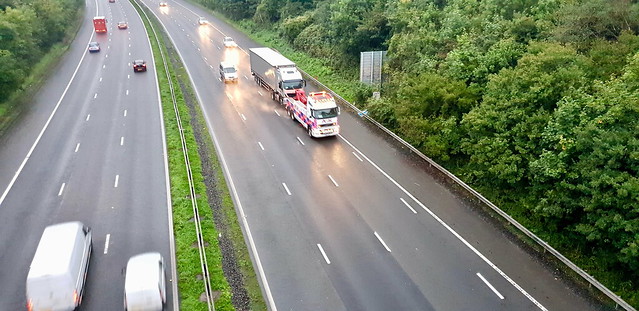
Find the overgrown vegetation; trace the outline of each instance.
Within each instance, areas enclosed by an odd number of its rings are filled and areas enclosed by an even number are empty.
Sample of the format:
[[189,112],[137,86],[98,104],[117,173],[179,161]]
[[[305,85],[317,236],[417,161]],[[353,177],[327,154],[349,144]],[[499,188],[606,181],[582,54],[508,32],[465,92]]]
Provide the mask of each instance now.
[[63,0],[59,1],[45,0],[24,1],[18,0],[0,0],[0,134],[11,124],[28,103],[31,95],[39,88],[51,69],[57,64],[62,55],[67,49],[79,26],[84,7],[84,2],[80,0]]
[[[635,307],[639,305],[639,105],[639,3],[628,0],[317,0],[198,0],[202,4],[220,12],[267,45],[273,46],[296,61],[304,69],[369,112],[376,119],[473,186],[544,239],[560,250]],[[356,86],[359,51],[389,50],[381,99],[373,100],[364,95],[371,89]]]
[[[185,103],[184,95],[179,87],[176,71],[184,72],[184,68],[175,68],[173,62],[169,62],[169,74],[175,87],[176,97],[181,118],[182,128],[178,126],[166,74],[160,52],[160,47],[165,55],[168,56],[167,43],[162,36],[158,37],[161,46],[159,46],[147,20],[143,18],[150,40],[155,58],[155,67],[157,71],[164,116],[168,154],[175,241],[176,245],[176,260],[180,297],[173,297],[180,300],[180,309],[185,310],[208,310],[206,303],[200,301],[200,296],[205,292],[205,286],[201,277],[202,273],[192,208],[187,173],[184,162],[180,137],[180,130],[185,135],[195,189],[200,196],[196,198],[199,209],[203,237],[207,245],[205,249],[212,289],[218,293],[215,303],[215,310],[235,310],[231,302],[232,294],[222,268],[222,256],[217,238],[218,232],[214,225],[212,212],[207,199],[207,191],[202,174],[202,164],[198,154],[198,147],[190,121],[188,108]],[[156,30],[162,29],[153,16],[149,13]],[[141,8],[132,1],[135,7],[142,14]]]

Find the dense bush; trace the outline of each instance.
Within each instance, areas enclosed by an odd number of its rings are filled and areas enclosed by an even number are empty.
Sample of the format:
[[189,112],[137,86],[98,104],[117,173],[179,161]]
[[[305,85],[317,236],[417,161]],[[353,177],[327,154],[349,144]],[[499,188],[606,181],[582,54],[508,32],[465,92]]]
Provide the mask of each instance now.
[[84,2],[80,0],[36,0],[25,2],[18,0],[0,2],[0,103],[3,102],[21,86],[34,64],[55,44],[64,39],[65,33],[73,23],[69,23],[74,19]]

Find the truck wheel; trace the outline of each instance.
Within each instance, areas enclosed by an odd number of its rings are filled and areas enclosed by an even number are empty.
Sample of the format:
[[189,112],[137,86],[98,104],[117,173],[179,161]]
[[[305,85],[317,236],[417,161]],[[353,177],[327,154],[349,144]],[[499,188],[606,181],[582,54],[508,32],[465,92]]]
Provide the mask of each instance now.
[[309,125],[307,127],[307,132],[309,136],[309,137],[313,138],[312,131],[312,127],[313,126]]
[[287,110],[288,114],[291,119],[291,120],[295,122],[295,118],[294,111],[290,109],[287,108]]

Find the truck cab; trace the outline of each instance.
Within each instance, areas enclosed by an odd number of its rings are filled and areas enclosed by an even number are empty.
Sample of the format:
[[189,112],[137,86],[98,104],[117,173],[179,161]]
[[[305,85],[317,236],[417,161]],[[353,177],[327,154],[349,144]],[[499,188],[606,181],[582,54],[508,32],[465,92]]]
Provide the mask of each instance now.
[[281,94],[285,94],[289,97],[294,97],[297,90],[302,90],[306,84],[300,72],[294,67],[288,67],[278,68],[277,72],[278,80],[280,81],[278,84]]
[[306,128],[307,132],[310,137],[319,137],[334,136],[339,134],[340,128],[338,121],[338,117],[340,110],[331,94],[324,91],[320,92],[311,92],[307,97],[302,90],[297,90],[293,98],[285,98],[284,103],[286,106],[287,112],[290,118],[299,122]]

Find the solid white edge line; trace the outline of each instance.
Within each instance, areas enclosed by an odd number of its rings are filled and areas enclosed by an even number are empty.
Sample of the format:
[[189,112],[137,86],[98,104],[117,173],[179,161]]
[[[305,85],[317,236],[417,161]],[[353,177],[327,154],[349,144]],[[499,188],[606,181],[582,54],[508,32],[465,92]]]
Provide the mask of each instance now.
[[417,211],[410,206],[403,198],[400,198],[401,201],[415,214],[417,214]]
[[104,252],[102,253],[107,254],[108,252],[110,238],[110,234],[106,234],[105,244],[104,248]]
[[502,301],[504,298],[504,296],[500,294],[500,292],[491,284],[490,284],[479,272],[475,274],[492,290]]
[[330,265],[331,262],[330,261],[321,245],[321,244],[318,243],[317,246],[322,254],[326,262],[326,263]]
[[358,155],[354,152],[351,153],[361,162],[363,162],[363,159]]
[[374,234],[384,247],[388,252],[392,252],[391,251],[389,248],[379,235],[375,230],[374,233]]
[[115,177],[114,188],[117,188],[118,186],[119,179],[119,175],[116,175]]
[[265,150],[261,142],[258,142],[259,147],[260,145],[261,150]]
[[404,188],[358,149],[340,134],[337,135],[355,150],[381,173],[414,201],[418,204],[436,220],[478,256],[525,296],[540,309],[544,311],[548,311],[547,309],[513,280],[487,258],[475,248],[435,214]]
[[63,192],[65,187],[65,183],[62,183],[61,188],[59,190],[58,196],[61,196]]
[[[260,278],[263,286],[262,289],[265,295],[271,311],[277,311],[273,296],[261,262],[261,259],[258,252],[245,214],[231,175],[220,145],[216,135],[211,124],[205,109],[202,109],[207,123],[209,132],[211,135],[215,144],[217,153],[228,181],[228,185],[233,195],[233,198],[241,215],[242,223],[245,228],[252,254],[253,254]],[[152,9],[151,12],[160,22],[173,45],[175,46],[180,58],[184,59],[173,38],[167,30],[162,21]],[[184,65],[192,85],[195,85],[186,62]],[[196,98],[198,98],[198,102],[202,105],[201,95],[195,87]],[[174,287],[174,297],[178,297],[177,288],[177,278]],[[179,310],[176,298],[174,300],[174,310]],[[167,184],[167,189],[169,189],[169,179],[167,174],[166,178]],[[176,2],[179,5],[197,15],[192,11],[181,4]],[[165,164],[168,169],[168,161],[165,156]],[[177,276],[174,264],[174,276]],[[176,254],[173,248],[172,255]],[[170,195],[168,198],[170,204]],[[172,231],[172,224],[171,222],[171,233]],[[170,246],[174,247],[174,243]],[[175,263],[174,255],[173,259]],[[171,234],[171,239],[173,238]],[[159,88],[158,93],[159,96]],[[170,205],[169,206],[170,213]]]
[[[171,278],[173,298],[173,310],[179,310],[179,304],[178,281],[176,256],[174,234],[174,227],[172,209],[172,204],[170,183],[167,146],[165,138],[166,136],[166,132],[162,107],[161,95],[160,93],[158,77],[156,73],[155,78],[156,90],[158,102],[157,101],[158,113],[161,129],[164,166],[166,194],[166,204],[168,224],[168,233],[170,256],[172,262],[171,269]],[[144,26],[143,28],[147,39],[148,45],[151,49],[151,44],[148,32]],[[161,21],[151,8],[147,6],[156,18]],[[142,20],[142,18],[136,9],[135,11],[137,16]],[[155,63],[154,54],[151,53],[152,62]],[[130,43],[128,47],[132,47]],[[170,40],[174,43],[172,39]]]
[[305,145],[304,142],[299,138],[301,137],[296,136],[298,137],[296,137],[299,142],[303,145]]
[[[62,94],[44,125],[36,139],[27,153],[27,154],[20,165],[9,183],[0,197],[0,207],[5,199],[30,157],[49,125],[52,119],[59,107],[66,94],[78,71],[87,53],[83,53],[83,54],[76,68]],[[91,31],[91,35],[86,45],[88,45],[93,39],[94,33],[92,28]],[[95,1],[96,9],[96,17],[98,12],[98,4],[97,0]]]
[[286,191],[289,196],[290,196],[292,195],[290,191],[285,183],[282,183],[282,184]]
[[338,183],[337,183],[333,177],[329,174],[328,176],[329,178],[336,187],[339,187]]

